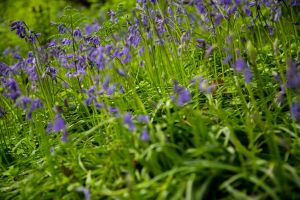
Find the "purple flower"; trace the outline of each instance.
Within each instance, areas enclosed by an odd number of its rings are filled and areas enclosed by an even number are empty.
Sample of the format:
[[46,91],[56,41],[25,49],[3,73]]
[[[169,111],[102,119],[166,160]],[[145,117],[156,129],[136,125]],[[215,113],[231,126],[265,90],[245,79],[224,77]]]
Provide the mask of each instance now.
[[298,102],[293,102],[290,109],[291,118],[296,121],[299,121],[300,119],[300,114],[299,112],[300,106]]
[[235,0],[235,4],[238,5],[240,5],[242,2],[242,0]]
[[64,130],[64,134],[62,135],[61,140],[63,142],[67,142],[68,140],[68,134],[67,130]]
[[208,47],[205,53],[205,57],[208,58],[214,50],[215,48],[216,47],[212,45]]
[[57,39],[53,39],[46,45],[49,47],[55,47],[57,45],[56,40]]
[[250,83],[252,78],[252,73],[249,67],[244,60],[240,58],[240,59],[237,60],[234,64],[234,68],[236,72],[243,73],[245,80],[246,83]]
[[104,104],[102,103],[96,102],[95,105],[97,109],[100,109],[104,107]]
[[67,30],[64,24],[60,24],[57,26],[59,33],[63,34],[66,33]]
[[73,33],[73,36],[78,38],[79,39],[83,38],[82,37],[81,32],[79,28],[76,28]]
[[173,15],[173,11],[171,7],[169,5],[167,9],[169,16],[172,16]]
[[178,106],[182,106],[190,101],[190,92],[186,89],[184,89],[178,96],[178,100],[177,102]]
[[224,64],[228,64],[229,62],[230,61],[231,61],[233,56],[231,56],[233,55],[229,53],[224,59],[222,63]]
[[29,97],[21,96],[20,99],[21,107],[24,111],[25,110],[27,109],[27,105],[31,103],[31,99]]
[[49,122],[48,121],[47,129],[46,127],[46,131],[49,135],[50,131],[51,133],[53,129],[53,124]]
[[91,196],[90,192],[87,188],[83,187],[79,187],[75,190],[78,192],[83,192],[85,197],[85,200],[91,200]]
[[115,22],[115,18],[116,14],[113,10],[109,10],[108,13],[109,18],[110,16],[110,21],[113,22]]
[[107,90],[109,86],[110,78],[108,75],[105,79],[103,84],[102,87],[104,90]]
[[252,74],[251,70],[247,67],[244,71],[245,82],[248,83],[250,83],[252,78]]
[[293,8],[295,6],[300,6],[300,1],[298,0],[292,0],[290,4]]
[[23,59],[19,54],[18,52],[14,52],[13,58],[20,60],[24,60]]
[[243,59],[238,59],[235,63],[235,70],[238,72],[240,72],[246,69],[247,67],[247,65]]
[[282,9],[278,8],[275,10],[274,21],[279,21],[282,14],[281,10]]
[[85,28],[85,30],[86,34],[89,35],[93,32],[98,31],[99,30],[99,26],[98,23],[94,23],[90,25],[87,25]]
[[40,33],[36,33],[33,31],[29,31],[29,35],[27,39],[28,39],[28,41],[33,43],[37,40],[35,39],[38,38],[41,34]]
[[138,114],[137,119],[139,122],[147,123],[151,120],[150,119],[148,115],[139,115]]
[[132,119],[132,115],[131,114],[127,112],[127,114],[126,112],[123,118],[124,124],[128,126],[128,128],[132,133],[135,129],[135,126]]
[[176,97],[177,95],[177,100],[174,95],[173,97],[173,101],[175,101],[178,106],[182,106],[190,101],[190,92],[185,88],[181,86],[175,81],[174,82],[174,90]]
[[195,0],[195,4],[198,10],[201,14],[205,14],[206,11],[204,10],[206,9],[205,5],[204,5],[202,0]]
[[105,45],[105,48],[107,53],[111,53],[111,52],[113,46],[109,44]]
[[141,134],[141,140],[144,141],[149,141],[150,139],[150,138],[147,128],[144,128]]
[[18,97],[20,96],[21,92],[20,93],[19,88],[17,82],[12,78],[9,78],[6,84],[9,89],[10,93],[7,95],[15,102]]
[[46,73],[50,76],[52,80],[56,80],[57,72],[55,68],[53,67],[47,66],[46,69]]
[[43,108],[43,104],[39,98],[35,98],[37,99],[34,99],[31,103],[28,114],[28,119],[31,119],[32,117],[32,115],[33,111],[37,109],[38,108]]
[[16,21],[12,23],[11,24],[11,31],[12,31],[16,30],[16,34],[21,38],[25,38],[26,36],[26,31],[23,21]]
[[288,63],[288,68],[286,76],[287,82],[287,84],[286,82],[288,88],[293,90],[297,90],[299,88],[300,84],[300,74],[298,70],[297,65],[298,63],[291,60],[289,60]]
[[223,15],[220,13],[219,12],[215,18],[215,22],[217,26],[219,26],[222,19],[223,19]]
[[122,59],[122,63],[125,64],[129,62],[131,58],[129,50],[130,49],[126,46],[124,46],[122,50],[121,55],[125,57]]
[[56,114],[55,116],[54,123],[52,129],[53,131],[58,132],[62,130],[66,130],[66,125],[64,120],[61,116],[60,114]]
[[144,46],[142,46],[138,51],[138,55],[141,56],[142,56],[142,54],[144,51]]
[[8,74],[10,70],[10,69],[5,63],[1,62],[0,63],[0,75],[3,75],[1,76],[6,77]]
[[245,8],[244,6],[244,11],[247,16],[252,16],[252,13],[249,7],[247,5]]
[[61,43],[64,45],[70,45],[72,42],[70,39],[64,38],[61,40]]
[[115,85],[113,85],[109,86],[109,88],[107,90],[107,95],[109,95],[109,96],[113,94],[115,91]]
[[276,95],[275,101],[279,104],[282,105],[284,103],[285,95],[285,89],[283,83],[281,86],[281,91],[279,91]]
[[124,77],[125,75],[126,77],[126,73],[123,69],[119,68],[118,67],[117,72],[119,75]]
[[109,107],[108,110],[110,114],[120,115],[119,114],[119,109],[114,107]]

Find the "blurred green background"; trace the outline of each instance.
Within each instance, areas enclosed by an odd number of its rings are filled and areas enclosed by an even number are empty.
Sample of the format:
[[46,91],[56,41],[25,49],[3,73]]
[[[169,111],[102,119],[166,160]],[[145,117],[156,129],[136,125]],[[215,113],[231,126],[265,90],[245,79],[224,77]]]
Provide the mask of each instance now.
[[130,10],[135,4],[135,0],[124,1],[118,0],[0,0],[0,38],[1,36],[0,45],[0,55],[3,56],[2,52],[8,47],[21,46],[24,51],[27,45],[25,41],[19,38],[14,33],[10,31],[10,23],[17,20],[23,20],[28,26],[32,30],[42,33],[41,39],[42,43],[46,43],[52,35],[57,33],[55,26],[50,26],[54,22],[59,22],[59,17],[63,15],[64,8],[71,6],[73,8],[77,9],[84,18],[86,23],[90,23],[98,19],[106,16],[108,9],[116,9],[119,4],[123,4],[124,8]]

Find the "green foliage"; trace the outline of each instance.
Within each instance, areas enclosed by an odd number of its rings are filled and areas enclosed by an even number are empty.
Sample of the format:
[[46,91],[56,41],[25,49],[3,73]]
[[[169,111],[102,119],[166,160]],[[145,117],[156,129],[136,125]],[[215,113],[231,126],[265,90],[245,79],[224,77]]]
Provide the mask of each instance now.
[[[43,59],[40,49],[7,32],[9,22],[21,18],[29,27],[42,32],[42,45],[54,39],[58,41],[64,38],[73,41],[71,45],[57,44],[57,48],[75,62],[75,67],[63,67],[62,61],[50,56],[51,45],[47,50],[51,59],[37,64],[37,82],[29,80],[24,73],[11,75],[19,82],[21,93],[32,98],[41,98],[45,108],[38,108],[33,114],[31,120],[27,118],[29,105],[24,109],[5,96],[6,87],[0,88],[0,107],[6,114],[0,113],[0,199],[88,199],[83,189],[89,189],[92,199],[284,199],[299,199],[300,179],[299,122],[290,118],[290,108],[294,100],[299,98],[299,94],[287,88],[286,77],[289,59],[299,60],[299,28],[288,21],[299,16],[292,10],[284,10],[283,20],[273,24],[277,31],[270,36],[263,20],[257,20],[251,29],[245,28],[249,21],[245,18],[223,20],[213,33],[204,27],[197,26],[197,21],[191,21],[183,11],[178,16],[167,14],[168,23],[164,25],[166,35],[158,35],[157,21],[149,19],[149,30],[143,30],[141,16],[150,12],[139,7],[130,13],[136,1],[110,1],[106,3],[91,0],[93,6],[85,10],[68,6],[61,10],[62,3],[55,1],[32,1],[23,10],[24,2],[19,0],[13,5],[8,1],[2,3],[7,6],[0,32],[13,40],[0,42],[0,51],[19,44],[24,52],[29,49],[39,61]],[[84,75],[64,76],[69,72],[75,72],[78,60],[72,59],[73,55],[88,56],[90,52],[81,49],[82,40],[99,37],[100,45],[89,43],[89,48],[114,44],[118,50],[129,46],[132,57],[131,63],[122,62],[122,57],[115,56],[105,69],[99,70],[92,60],[88,60]],[[104,104],[103,108],[84,104],[92,85],[101,90],[107,77],[117,86],[123,86],[124,91],[109,95],[106,91],[94,98]],[[136,49],[126,43],[130,24],[138,20],[140,43]],[[74,30],[94,21],[100,25],[99,30],[84,38],[74,38]],[[54,122],[58,114],[67,123],[68,141],[61,141],[64,131],[48,131],[49,124]],[[251,81],[247,82],[245,75],[234,68],[234,64],[240,57],[244,59],[253,74]],[[157,10],[155,16],[166,12],[168,5],[162,1],[155,5],[148,2],[148,6]],[[184,89],[188,89],[191,99],[181,105],[175,100]],[[129,125],[123,117],[127,112],[131,113],[135,128],[132,132]],[[285,101],[277,102],[281,83],[285,88]],[[57,69],[57,79],[53,79],[50,72],[45,70],[49,65]],[[137,117],[142,114],[149,115],[149,123],[140,122]],[[111,20],[107,13],[111,9],[115,12],[117,21]],[[259,19],[265,19],[270,13],[262,8]],[[14,61],[10,55],[0,59],[11,65]],[[119,114],[110,114],[108,107],[120,108]],[[149,130],[149,139],[141,140],[143,130]],[[61,24],[69,31],[57,33],[56,28]],[[188,14],[193,13],[198,17],[195,7],[187,7]],[[279,73],[281,82],[274,81],[273,72]],[[230,52],[232,58],[228,63],[222,62]],[[137,55],[141,46],[145,47],[143,54]],[[17,9],[21,10],[14,17],[11,13]],[[205,39],[203,47],[198,38]],[[192,34],[188,39],[184,39],[187,33]],[[31,92],[31,85],[38,89]],[[166,42],[160,45],[159,38]],[[175,21],[182,16],[182,22]],[[118,69],[124,70],[124,76]],[[138,66],[142,60],[143,66]]]

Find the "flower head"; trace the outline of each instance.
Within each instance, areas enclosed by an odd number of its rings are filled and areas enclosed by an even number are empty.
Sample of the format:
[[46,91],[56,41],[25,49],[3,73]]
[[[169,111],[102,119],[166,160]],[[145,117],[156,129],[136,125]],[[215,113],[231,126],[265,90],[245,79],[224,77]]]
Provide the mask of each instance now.
[[140,136],[142,141],[149,141],[150,139],[150,138],[147,128],[144,128],[141,134],[141,136]]
[[128,128],[132,133],[135,129],[135,126],[132,119],[132,115],[131,114],[127,112],[127,114],[126,112],[123,118],[124,124],[128,126]]
[[296,121],[299,121],[300,119],[300,111],[299,113],[300,109],[300,104],[297,102],[293,102],[290,109],[291,118]]
[[66,125],[64,120],[60,114],[56,114],[55,116],[54,123],[52,129],[53,131],[58,132],[62,130],[66,130]]

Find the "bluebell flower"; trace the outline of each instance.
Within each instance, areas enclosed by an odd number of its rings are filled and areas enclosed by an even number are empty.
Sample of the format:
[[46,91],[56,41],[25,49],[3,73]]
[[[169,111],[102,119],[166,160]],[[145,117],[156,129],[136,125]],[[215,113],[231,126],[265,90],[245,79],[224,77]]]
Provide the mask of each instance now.
[[293,102],[290,109],[291,118],[296,121],[299,121],[300,119],[300,112],[299,114],[300,108],[300,104],[297,102]]
[[20,61],[23,60],[23,59],[17,51],[15,53],[14,51],[13,58],[20,60]]
[[118,116],[119,114],[119,109],[114,107],[109,107],[108,110],[110,114],[114,114]]
[[109,18],[110,16],[110,21],[113,22],[115,22],[115,18],[116,14],[113,10],[109,10],[108,13]]
[[83,192],[85,197],[85,200],[91,200],[91,196],[90,192],[87,188],[83,187],[79,187],[75,190],[78,192]]
[[73,36],[76,38],[81,39],[82,37],[81,32],[79,28],[76,28],[73,33]]
[[43,108],[44,106],[40,99],[39,98],[35,98],[31,103],[28,113],[27,117],[29,118],[27,119],[31,119],[32,117],[32,115],[33,111],[37,109],[38,108]]
[[28,41],[34,43],[39,36],[40,38],[41,33],[37,33],[33,31],[29,31],[29,35],[27,39]]
[[48,122],[46,130],[46,133],[50,134],[53,130],[53,124],[50,122]]
[[298,0],[292,0],[290,4],[292,7],[299,6],[300,6],[300,1]]
[[211,55],[215,48],[216,47],[212,45],[208,47],[205,53],[205,57],[207,58]]
[[63,34],[66,33],[67,30],[64,24],[60,24],[57,26],[59,33]]
[[235,0],[235,4],[238,5],[240,5],[242,2],[242,0]]
[[148,27],[149,23],[148,25],[148,16],[146,14],[142,14],[141,19],[144,26],[144,27]]
[[150,138],[147,128],[144,128],[141,134],[141,136],[140,136],[142,141],[149,141],[150,139]]
[[129,62],[131,58],[129,48],[126,46],[124,46],[122,50],[122,55],[125,57],[122,59],[122,63],[125,64]]
[[10,69],[5,63],[1,62],[0,63],[0,75],[4,77],[7,77],[10,70]]
[[63,38],[61,41],[62,44],[65,45],[69,45],[73,42],[71,40],[67,38]]
[[110,85],[107,90],[107,95],[109,95],[109,96],[113,94],[115,91],[115,85]]
[[287,83],[286,83],[288,88],[294,90],[298,90],[300,86],[300,75],[299,71],[297,67],[298,63],[291,60],[289,60],[288,63],[288,69],[286,75],[286,77]]
[[61,115],[57,113],[55,116],[55,117],[52,129],[53,131],[58,132],[62,130],[66,130],[66,125],[64,120]]
[[206,12],[206,8],[203,2],[203,0],[195,0],[195,4],[197,8],[197,10],[200,12],[198,13],[205,14]]
[[147,123],[151,120],[150,119],[148,115],[139,115],[138,114],[137,119],[139,122]]
[[128,126],[128,128],[132,133],[135,129],[135,125],[132,119],[132,115],[128,112],[126,113],[125,113],[123,118],[124,124]]
[[240,72],[244,70],[248,67],[244,60],[242,59],[238,59],[237,61],[236,59],[235,66],[235,70],[238,72]]
[[16,21],[12,23],[11,24],[11,31],[16,30],[16,34],[21,38],[25,38],[27,33],[26,32],[26,31],[23,21]]
[[100,27],[98,23],[96,22],[92,23],[94,24],[88,25],[86,26],[85,29],[86,34],[89,35],[94,32],[98,31]]
[[47,47],[55,47],[57,44],[56,39],[52,39],[47,45]]
[[109,86],[110,78],[111,77],[107,76],[104,81],[102,87],[104,90],[107,90]]
[[119,90],[119,91],[122,95],[124,93],[124,89],[122,85],[120,85]]
[[279,7],[275,10],[274,21],[279,21],[282,14],[280,7]]
[[122,69],[121,68],[117,68],[117,73],[121,76],[125,77],[126,76],[126,72]]
[[182,106],[190,101],[190,92],[185,88],[181,86],[175,81],[174,82],[174,89],[175,95],[173,95],[173,101],[175,101],[175,102],[178,106]]
[[180,92],[178,96],[178,100],[177,102],[178,106],[182,106],[190,101],[190,92],[186,89],[184,89],[181,93]]
[[215,18],[215,22],[217,26],[219,26],[222,19],[223,19],[223,15],[220,13],[218,13]]
[[173,15],[173,11],[171,7],[169,5],[167,9],[169,16],[172,16]]
[[63,134],[61,138],[62,143],[63,142],[67,142],[68,140],[68,133],[66,129],[65,129]]
[[245,61],[241,58],[237,60],[236,61],[234,64],[234,69],[236,72],[243,73],[245,80],[246,83],[250,83],[252,78],[252,73],[249,67]]
[[28,106],[31,102],[31,99],[29,97],[21,96],[20,99],[21,108],[24,110],[28,109],[27,108],[27,104]]
[[244,75],[245,81],[246,83],[250,83],[252,78],[252,74],[251,70],[247,67],[244,71]]
[[247,16],[252,16],[252,13],[249,7],[247,6],[244,7],[244,11],[246,15]]
[[141,56],[142,56],[142,54],[144,51],[144,46],[142,46],[138,51],[138,55]]
[[95,105],[96,108],[99,109],[103,108],[104,106],[104,104],[102,103],[96,102]]
[[7,95],[15,102],[18,97],[19,97],[21,93],[19,89],[19,87],[17,83],[13,78],[9,78],[6,84],[8,88],[10,93]]

